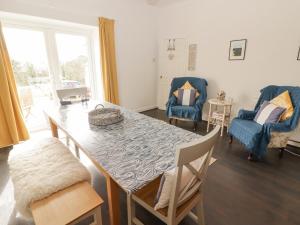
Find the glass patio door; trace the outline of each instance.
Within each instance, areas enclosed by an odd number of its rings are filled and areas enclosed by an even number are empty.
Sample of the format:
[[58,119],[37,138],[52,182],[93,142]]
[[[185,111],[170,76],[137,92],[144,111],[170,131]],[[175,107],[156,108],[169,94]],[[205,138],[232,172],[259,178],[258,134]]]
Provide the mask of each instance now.
[[48,106],[50,102],[56,98],[56,89],[87,87],[90,93],[90,83],[92,72],[90,44],[89,36],[75,33],[66,33],[46,28],[38,29],[16,26],[4,26],[3,30],[15,77],[19,94],[20,101],[27,126],[31,132],[49,128],[44,116],[43,109]]
[[4,32],[6,43],[9,53],[15,77],[21,105],[27,126],[30,131],[34,131],[43,129],[47,127],[44,115],[42,111],[44,107],[48,105],[51,100],[53,100],[54,93],[53,92],[52,79],[50,76],[45,42],[44,33],[40,31],[8,27],[4,27]]

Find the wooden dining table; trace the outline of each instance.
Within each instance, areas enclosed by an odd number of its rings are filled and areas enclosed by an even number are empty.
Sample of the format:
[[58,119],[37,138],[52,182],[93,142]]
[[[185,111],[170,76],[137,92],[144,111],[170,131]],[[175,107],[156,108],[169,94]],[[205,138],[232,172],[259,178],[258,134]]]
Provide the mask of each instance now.
[[58,103],[54,103],[48,106],[44,111],[49,121],[51,129],[52,135],[58,138],[58,129],[62,130],[66,135],[70,139],[74,142],[75,146],[85,153],[95,166],[106,178],[110,223],[112,225],[120,225],[120,207],[119,196],[120,190],[124,190],[128,194],[134,192],[159,176],[164,172],[175,167],[175,158],[176,146],[201,138],[201,136],[169,124],[163,121],[155,119],[139,113],[105,102],[101,102],[105,107],[120,109],[124,118],[122,121],[115,124],[104,126],[97,126],[89,124],[88,119],[88,113],[100,102],[92,101],[63,106]]

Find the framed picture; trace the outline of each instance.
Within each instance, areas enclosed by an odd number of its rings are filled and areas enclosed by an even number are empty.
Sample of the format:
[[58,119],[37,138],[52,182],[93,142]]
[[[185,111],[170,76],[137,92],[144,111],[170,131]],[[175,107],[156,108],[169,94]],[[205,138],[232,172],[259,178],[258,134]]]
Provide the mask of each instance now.
[[299,47],[297,56],[297,60],[300,60],[300,47]]
[[245,58],[246,47],[247,43],[247,39],[242,39],[238,40],[234,40],[230,41],[229,56],[229,60],[244,60]]

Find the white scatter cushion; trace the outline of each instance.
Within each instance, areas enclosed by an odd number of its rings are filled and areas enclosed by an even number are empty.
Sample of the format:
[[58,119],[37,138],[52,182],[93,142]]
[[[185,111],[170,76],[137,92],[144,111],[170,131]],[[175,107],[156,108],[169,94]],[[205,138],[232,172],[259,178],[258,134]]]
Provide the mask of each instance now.
[[264,101],[256,115],[254,119],[254,121],[260,124],[260,125],[264,125],[266,123],[277,123],[280,119],[281,115],[285,112],[286,109],[282,107],[276,105],[267,101]]
[[177,102],[178,105],[189,106],[193,106],[195,104],[196,94],[196,90],[194,89],[178,89],[178,93]]
[[[161,181],[159,190],[156,197],[157,202],[156,203],[154,209],[157,210],[167,207],[169,203],[171,195],[172,188],[174,187],[176,180],[176,175],[175,170],[176,168],[173,169],[165,172]],[[179,191],[179,197],[178,201],[183,202],[185,195],[196,179],[195,175],[187,168],[183,167],[182,175],[181,180]],[[195,169],[199,171],[206,158],[208,153],[207,152],[204,156],[190,163]]]

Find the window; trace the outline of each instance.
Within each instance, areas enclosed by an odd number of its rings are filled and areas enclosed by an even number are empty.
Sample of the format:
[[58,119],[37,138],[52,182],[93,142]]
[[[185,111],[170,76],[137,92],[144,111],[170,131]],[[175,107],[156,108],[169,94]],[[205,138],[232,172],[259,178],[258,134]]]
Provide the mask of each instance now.
[[57,47],[59,62],[59,64],[61,71],[62,88],[81,86],[89,86],[89,72],[90,74],[88,63],[88,51],[87,38],[83,36],[64,34],[58,33],[55,35],[56,39]]
[[92,81],[96,80],[94,56],[92,46],[93,35],[91,30],[72,28],[62,29],[62,27],[48,26],[44,24],[41,26],[17,24],[6,22],[3,27],[4,34],[13,69],[16,81],[23,113],[28,127],[30,131],[35,131],[47,128],[48,126],[43,115],[42,110],[54,99],[56,99],[56,90],[59,89],[80,87],[85,86],[90,90],[90,94],[97,92],[98,88],[94,83],[101,83]]

